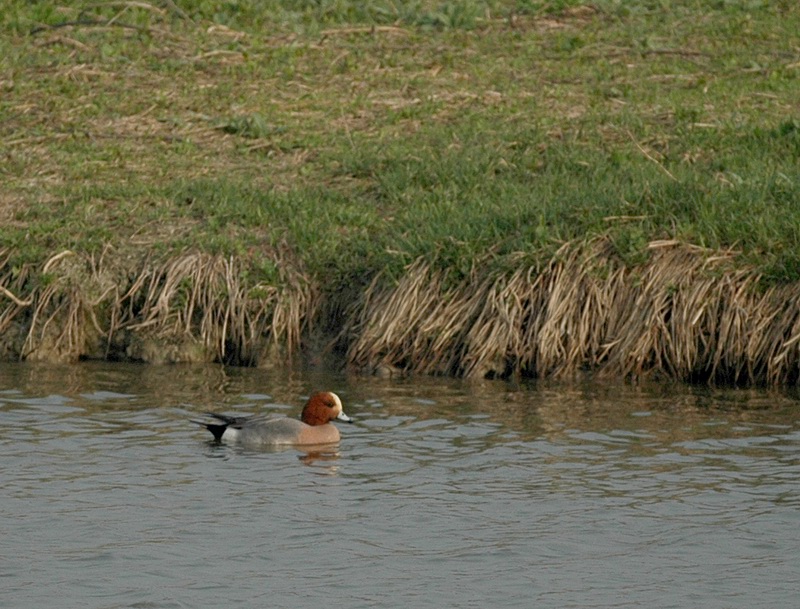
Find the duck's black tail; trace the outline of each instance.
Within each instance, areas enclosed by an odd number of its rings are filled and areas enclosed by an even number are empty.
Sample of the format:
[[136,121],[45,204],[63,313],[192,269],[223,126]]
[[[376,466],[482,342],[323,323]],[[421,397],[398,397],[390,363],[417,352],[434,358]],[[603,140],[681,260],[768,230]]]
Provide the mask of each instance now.
[[231,425],[236,423],[236,418],[209,412],[207,415],[221,422],[213,422],[196,420],[192,420],[192,422],[208,429],[213,435],[215,441],[220,442],[225,430]]
[[192,421],[195,423],[204,427],[210,431],[213,435],[216,442],[220,442],[223,435],[229,424],[221,423],[219,424],[206,422],[196,421]]

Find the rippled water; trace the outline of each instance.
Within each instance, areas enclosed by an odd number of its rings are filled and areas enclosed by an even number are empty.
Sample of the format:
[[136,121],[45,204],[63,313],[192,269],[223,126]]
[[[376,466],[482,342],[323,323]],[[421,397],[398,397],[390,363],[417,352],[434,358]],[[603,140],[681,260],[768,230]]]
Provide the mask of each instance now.
[[[610,385],[528,387],[431,379],[384,381],[312,372],[291,374],[219,367],[169,367],[98,364],[58,367],[0,364],[0,524],[0,607],[211,607],[690,607],[719,608],[794,607],[800,592],[800,412],[797,399],[779,393]],[[318,387],[338,391],[356,425],[339,425],[344,439],[337,448],[323,451],[249,451],[211,444],[209,433],[187,422],[191,415],[210,409],[242,413],[274,411],[296,415],[307,393]]]

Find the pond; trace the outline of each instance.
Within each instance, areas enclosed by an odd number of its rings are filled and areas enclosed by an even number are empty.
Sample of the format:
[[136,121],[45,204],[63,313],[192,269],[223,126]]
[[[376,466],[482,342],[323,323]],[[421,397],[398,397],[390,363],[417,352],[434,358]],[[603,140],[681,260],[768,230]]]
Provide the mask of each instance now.
[[[641,607],[768,608],[794,606],[800,590],[797,567],[800,551],[800,404],[795,395],[758,390],[719,390],[672,385],[632,386],[619,383],[517,384],[422,378],[385,380],[310,370],[283,371],[205,366],[144,366],[100,363],[54,366],[0,363],[1,607],[161,608],[184,607],[554,607]],[[202,412],[298,414],[306,396],[316,389],[336,390],[355,424],[338,424],[343,438],[337,446],[307,450],[249,450],[212,443],[210,434],[189,421]]]

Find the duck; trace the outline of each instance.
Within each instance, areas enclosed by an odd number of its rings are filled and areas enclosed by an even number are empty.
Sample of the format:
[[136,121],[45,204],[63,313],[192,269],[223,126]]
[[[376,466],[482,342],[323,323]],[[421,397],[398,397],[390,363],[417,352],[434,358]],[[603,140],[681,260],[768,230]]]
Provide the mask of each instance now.
[[340,431],[330,422],[336,420],[352,423],[352,419],[344,413],[341,400],[337,394],[327,391],[312,394],[304,407],[299,420],[280,415],[259,415],[248,417],[238,417],[208,412],[213,421],[193,421],[209,430],[217,442],[233,442],[249,446],[311,445],[332,444],[340,441]]

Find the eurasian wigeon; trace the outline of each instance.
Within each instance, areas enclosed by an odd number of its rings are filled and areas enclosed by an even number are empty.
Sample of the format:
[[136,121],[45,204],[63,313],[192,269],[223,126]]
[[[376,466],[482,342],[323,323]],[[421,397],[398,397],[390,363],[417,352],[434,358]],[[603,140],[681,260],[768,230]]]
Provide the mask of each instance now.
[[216,422],[193,421],[206,428],[213,434],[215,441],[233,441],[246,445],[315,445],[337,443],[340,439],[340,432],[330,421],[336,419],[348,422],[353,420],[344,413],[340,398],[333,392],[319,392],[312,395],[304,407],[299,420],[279,415],[273,415],[246,417],[235,417],[207,412]]

